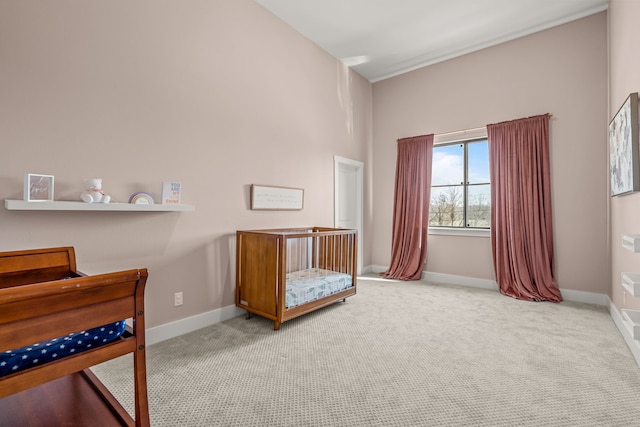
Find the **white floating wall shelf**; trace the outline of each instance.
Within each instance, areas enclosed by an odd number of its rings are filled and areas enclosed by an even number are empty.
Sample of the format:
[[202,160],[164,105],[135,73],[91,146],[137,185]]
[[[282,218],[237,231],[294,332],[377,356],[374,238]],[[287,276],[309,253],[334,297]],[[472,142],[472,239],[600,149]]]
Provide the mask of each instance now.
[[622,246],[626,249],[636,253],[640,253],[640,234],[624,234],[622,238]]
[[622,309],[622,316],[625,324],[630,333],[634,340],[640,340],[640,311],[636,310]]
[[27,210],[50,211],[129,211],[146,212],[195,211],[194,205],[176,204],[141,204],[119,203],[110,203],[106,204],[98,203],[89,203],[74,201],[45,201],[31,202],[20,200],[13,200],[5,199],[4,202],[5,209],[10,210]]
[[632,296],[636,297],[640,297],[640,273],[622,272],[622,285]]

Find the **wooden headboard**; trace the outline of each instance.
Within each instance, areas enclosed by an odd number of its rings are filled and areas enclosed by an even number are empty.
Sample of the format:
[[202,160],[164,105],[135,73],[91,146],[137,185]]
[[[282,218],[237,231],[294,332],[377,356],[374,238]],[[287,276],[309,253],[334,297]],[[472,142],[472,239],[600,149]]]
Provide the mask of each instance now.
[[76,270],[76,261],[74,247],[59,247],[57,248],[52,248],[5,252],[0,253],[0,288],[4,288],[19,285],[57,280],[67,277],[76,277],[80,275]]

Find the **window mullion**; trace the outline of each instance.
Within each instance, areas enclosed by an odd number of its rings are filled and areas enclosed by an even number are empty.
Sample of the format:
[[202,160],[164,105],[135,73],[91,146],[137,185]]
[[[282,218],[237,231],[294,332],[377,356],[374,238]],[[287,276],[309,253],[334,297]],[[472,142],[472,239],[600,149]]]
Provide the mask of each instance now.
[[465,228],[469,226],[467,215],[468,205],[468,187],[469,183],[468,170],[468,143],[463,143],[464,171],[463,196],[463,225]]

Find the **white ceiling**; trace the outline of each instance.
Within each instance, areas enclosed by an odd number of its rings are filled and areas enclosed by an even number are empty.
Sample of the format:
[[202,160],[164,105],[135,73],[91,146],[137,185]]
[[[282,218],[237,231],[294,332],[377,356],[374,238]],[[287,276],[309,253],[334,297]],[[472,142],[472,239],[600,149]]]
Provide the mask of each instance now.
[[606,10],[608,6],[608,0],[255,0],[260,4],[335,57],[341,60],[370,81],[374,82],[510,40]]

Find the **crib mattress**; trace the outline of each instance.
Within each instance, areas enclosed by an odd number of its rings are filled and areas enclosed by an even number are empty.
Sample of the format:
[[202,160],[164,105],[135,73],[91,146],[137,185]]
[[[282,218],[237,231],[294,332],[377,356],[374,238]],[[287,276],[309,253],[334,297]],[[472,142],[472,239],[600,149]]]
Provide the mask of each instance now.
[[352,276],[349,274],[315,268],[288,273],[286,276],[286,308],[294,307],[352,287]]
[[123,320],[117,322],[86,330],[16,349],[0,353],[0,376],[11,374],[29,368],[33,367],[93,348],[106,344],[113,341],[123,334],[127,323]]

